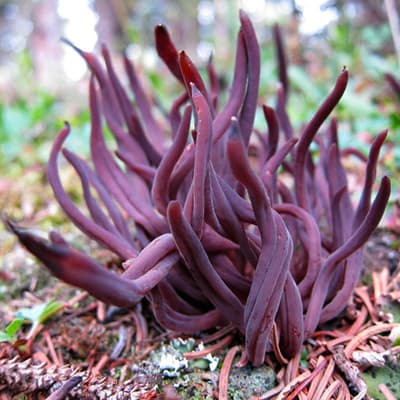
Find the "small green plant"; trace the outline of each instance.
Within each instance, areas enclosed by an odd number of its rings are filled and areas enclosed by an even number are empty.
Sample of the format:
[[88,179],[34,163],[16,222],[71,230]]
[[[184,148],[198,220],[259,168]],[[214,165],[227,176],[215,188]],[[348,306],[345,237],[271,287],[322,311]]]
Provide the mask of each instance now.
[[39,325],[44,323],[63,308],[63,303],[56,301],[51,300],[49,301],[35,306],[30,308],[23,308],[16,312],[16,320],[29,321],[32,325],[30,331],[27,337],[29,338],[33,333]]
[[4,330],[0,330],[0,342],[7,342],[14,343],[16,340],[16,335],[22,325],[24,321],[24,320],[20,318],[16,318],[9,324],[7,326]]

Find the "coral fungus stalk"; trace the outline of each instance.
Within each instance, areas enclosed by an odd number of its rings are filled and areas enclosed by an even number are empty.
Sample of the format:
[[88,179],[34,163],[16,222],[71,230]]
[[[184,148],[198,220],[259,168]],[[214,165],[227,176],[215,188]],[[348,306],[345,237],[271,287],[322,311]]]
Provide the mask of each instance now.
[[[192,334],[219,326],[232,325],[243,338],[248,359],[254,365],[263,364],[267,351],[273,351],[278,341],[280,353],[290,358],[301,350],[302,343],[321,323],[336,317],[345,307],[360,276],[362,265],[362,247],[381,219],[390,194],[390,181],[384,176],[372,205],[371,200],[379,153],[387,132],[376,137],[368,157],[360,157],[366,168],[364,188],[358,205],[352,205],[345,170],[341,161],[342,155],[358,153],[350,149],[340,152],[336,119],[327,120],[344,93],[349,77],[346,68],[341,72],[333,89],[298,135],[294,132],[286,110],[289,88],[283,42],[279,28],[275,28],[280,85],[277,92],[277,107],[262,106],[268,130],[264,133],[254,127],[260,80],[260,51],[254,29],[247,15],[241,11],[232,84],[225,104],[220,106],[218,79],[212,61],[208,64],[208,83],[187,54],[177,50],[166,28],[160,25],[155,28],[156,49],[172,74],[182,86],[182,94],[173,102],[169,114],[153,113],[156,107],[144,89],[136,69],[125,55],[124,62],[130,88],[129,94],[119,80],[106,47],[102,49],[104,65],[95,55],[76,49],[85,60],[92,74],[89,86],[91,119],[91,164],[63,147],[70,132],[68,123],[55,139],[48,166],[48,177],[56,198],[71,221],[85,234],[120,257],[125,271],[120,275],[108,271],[89,257],[73,249],[58,234],[50,233],[50,241],[46,241],[8,221],[8,226],[28,249],[39,258],[54,275],[71,284],[82,288],[103,301],[125,307],[133,306],[145,297],[152,307],[154,315],[165,328]],[[61,154],[70,162],[81,180],[86,212],[76,206],[63,188],[56,162]],[[114,137],[117,148],[115,156],[108,148],[103,131],[104,122]],[[318,154],[309,150],[314,143]],[[192,118],[194,129],[190,132]]]

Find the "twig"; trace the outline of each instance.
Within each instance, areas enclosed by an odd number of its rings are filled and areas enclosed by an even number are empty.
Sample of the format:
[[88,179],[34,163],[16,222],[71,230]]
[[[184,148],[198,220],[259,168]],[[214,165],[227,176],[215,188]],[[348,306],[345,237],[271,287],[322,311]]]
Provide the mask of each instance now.
[[333,353],[333,358],[336,364],[336,365],[343,374],[348,382],[352,384],[358,390],[358,394],[354,399],[363,399],[367,392],[367,387],[364,381],[360,378],[359,373],[359,369],[353,364],[350,361],[346,355],[345,351],[342,346],[338,346]]
[[45,399],[48,400],[63,400],[73,388],[77,385],[82,381],[82,377],[80,376],[76,376],[71,378],[66,382],[58,389]]

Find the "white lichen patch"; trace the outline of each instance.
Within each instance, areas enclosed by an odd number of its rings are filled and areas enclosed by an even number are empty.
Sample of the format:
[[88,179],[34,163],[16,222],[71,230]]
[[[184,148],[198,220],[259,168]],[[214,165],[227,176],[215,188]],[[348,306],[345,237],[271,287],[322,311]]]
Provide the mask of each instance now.
[[214,356],[210,353],[204,358],[204,359],[208,361],[209,363],[209,369],[212,373],[213,372],[217,369],[219,362],[219,358]]
[[184,339],[179,337],[180,338],[173,339],[171,342],[172,347],[182,353],[192,351],[194,347],[195,343],[195,339],[193,338]]
[[183,355],[183,354],[178,351],[171,346],[163,346],[160,355],[158,366],[164,376],[169,378],[173,378],[179,375],[178,371],[184,369],[188,368],[188,361]]

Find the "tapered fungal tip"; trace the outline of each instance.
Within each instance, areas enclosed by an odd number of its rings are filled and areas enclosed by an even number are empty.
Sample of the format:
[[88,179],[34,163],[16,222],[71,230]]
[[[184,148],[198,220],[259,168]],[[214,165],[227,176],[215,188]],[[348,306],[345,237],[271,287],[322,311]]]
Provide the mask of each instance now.
[[53,236],[54,242],[50,242],[46,239],[33,233],[28,229],[19,226],[15,223],[8,219],[6,223],[7,228],[17,237],[21,244],[48,266],[49,268],[54,267],[54,258],[63,255],[65,250],[68,246],[64,240],[60,235]]
[[60,41],[65,44],[67,44],[67,45],[75,48],[76,47],[70,40],[65,37],[60,37]]
[[100,46],[101,51],[103,55],[109,56],[109,51],[105,43],[103,41]]
[[162,24],[157,24],[154,28],[154,32],[156,47],[159,50],[161,50],[161,46],[163,46],[167,43],[171,44],[170,41],[170,37],[167,27]]
[[167,207],[167,211],[168,215],[173,214],[177,214],[175,213],[179,212],[180,206],[179,201],[175,200],[171,201],[170,201]]
[[344,67],[342,68],[340,76],[344,76],[346,79],[346,83],[349,76],[349,72],[346,66],[342,66]]
[[182,60],[187,60],[189,58],[185,50],[181,50],[177,53],[179,54],[179,58],[180,62]]
[[240,10],[239,8],[239,16],[241,23],[243,18],[248,19],[248,16],[246,12],[241,8]]
[[341,72],[340,73],[338,80],[344,82],[344,85],[347,86],[347,83],[349,79],[349,70],[345,67],[343,67]]
[[383,130],[378,136],[379,140],[380,138],[383,143],[386,139],[389,133],[389,130],[387,129]]
[[6,228],[9,232],[15,233],[16,224],[12,221],[11,221],[7,215],[2,215],[1,218]]
[[68,39],[64,37],[61,37],[60,40],[63,43],[67,45],[77,52],[82,56],[83,56],[88,53],[76,46],[73,42]]
[[385,190],[389,192],[391,191],[391,181],[389,177],[385,175],[385,177],[384,175],[381,181],[381,185],[384,186]]
[[158,34],[168,34],[168,30],[165,25],[164,25],[160,23],[158,24],[154,27],[154,30],[157,35]]
[[6,215],[3,220],[5,224],[7,230],[17,236],[17,238],[21,240],[21,239],[35,236],[31,233],[30,233],[28,229],[19,226],[13,221],[8,217]]
[[71,130],[69,122],[65,121],[64,122],[64,127],[59,131],[58,135],[58,139],[62,142],[64,142],[66,138],[70,133]]

